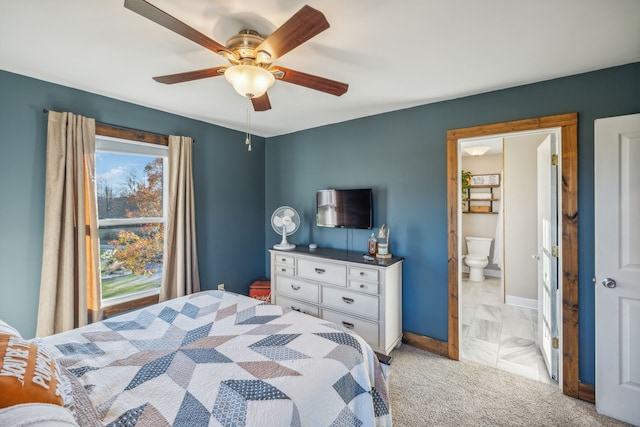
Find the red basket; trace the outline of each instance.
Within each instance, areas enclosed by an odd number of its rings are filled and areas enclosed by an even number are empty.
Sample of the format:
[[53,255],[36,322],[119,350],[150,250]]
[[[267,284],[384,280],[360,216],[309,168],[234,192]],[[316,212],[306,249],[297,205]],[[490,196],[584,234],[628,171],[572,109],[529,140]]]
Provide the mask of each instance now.
[[271,287],[270,280],[256,280],[250,285],[249,294],[250,297],[270,303]]

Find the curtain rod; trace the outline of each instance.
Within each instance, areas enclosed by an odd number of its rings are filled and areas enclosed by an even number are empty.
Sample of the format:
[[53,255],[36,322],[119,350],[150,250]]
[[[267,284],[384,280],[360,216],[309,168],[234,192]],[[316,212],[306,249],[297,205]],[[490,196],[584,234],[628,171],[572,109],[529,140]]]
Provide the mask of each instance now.
[[[96,134],[100,135],[132,140],[168,146],[168,135],[166,135],[150,132],[127,128],[106,123],[98,122],[96,120]],[[49,109],[43,108],[43,113],[48,113]],[[195,144],[195,139],[191,141]]]

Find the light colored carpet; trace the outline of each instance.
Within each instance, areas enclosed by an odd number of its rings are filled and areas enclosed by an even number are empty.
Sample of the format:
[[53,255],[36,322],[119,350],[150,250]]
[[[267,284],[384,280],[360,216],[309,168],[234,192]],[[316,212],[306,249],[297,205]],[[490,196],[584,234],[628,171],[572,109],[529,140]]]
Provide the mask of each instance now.
[[407,345],[403,345],[391,353],[393,359],[389,374],[389,386],[394,426],[596,426],[625,426],[629,425],[598,414],[592,404],[563,395],[557,387],[469,361],[454,361]]

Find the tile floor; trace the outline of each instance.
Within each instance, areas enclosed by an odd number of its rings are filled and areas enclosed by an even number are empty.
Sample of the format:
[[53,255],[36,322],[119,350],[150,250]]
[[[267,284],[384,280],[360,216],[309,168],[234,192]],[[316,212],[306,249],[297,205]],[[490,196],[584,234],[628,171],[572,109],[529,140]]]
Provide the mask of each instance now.
[[470,282],[467,275],[463,275],[462,284],[460,317],[462,326],[461,335],[461,358],[487,365],[547,383],[553,383],[548,374],[543,358],[536,344],[537,326],[537,310],[504,304],[501,278],[488,277],[482,282]]

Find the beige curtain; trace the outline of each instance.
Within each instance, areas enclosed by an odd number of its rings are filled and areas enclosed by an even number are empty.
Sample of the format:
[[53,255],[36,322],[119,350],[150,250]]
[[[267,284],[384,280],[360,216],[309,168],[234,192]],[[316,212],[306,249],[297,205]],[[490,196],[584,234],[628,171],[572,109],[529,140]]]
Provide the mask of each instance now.
[[95,162],[95,120],[68,113],[50,111],[48,117],[45,208],[43,254],[37,328],[37,336],[45,336],[82,326],[97,320],[101,317],[100,303],[98,231],[94,180]]
[[165,236],[165,251],[162,284],[159,300],[163,301],[200,291],[196,238],[195,209],[192,170],[192,139],[188,137],[169,136],[169,186],[168,191],[169,203]]

